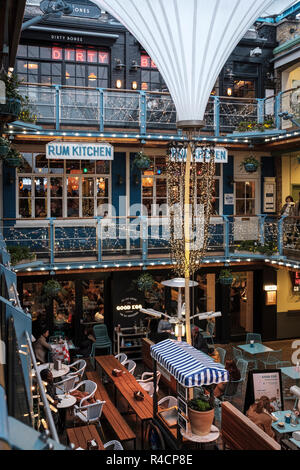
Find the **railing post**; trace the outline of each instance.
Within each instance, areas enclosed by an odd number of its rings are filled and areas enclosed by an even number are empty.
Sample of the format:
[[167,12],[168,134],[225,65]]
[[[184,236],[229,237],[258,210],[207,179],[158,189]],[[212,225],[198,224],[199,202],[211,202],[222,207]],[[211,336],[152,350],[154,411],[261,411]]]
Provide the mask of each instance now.
[[97,220],[97,250],[98,254],[97,257],[99,263],[103,262],[102,261],[102,221],[103,217],[101,216],[100,218],[98,215]]
[[56,85],[55,88],[55,123],[56,129],[57,131],[60,129],[60,125],[61,107],[61,89],[60,85]]
[[261,245],[264,245],[265,241],[265,236],[264,232],[265,220],[267,216],[266,214],[260,214],[258,215],[259,219],[259,241]]
[[229,257],[230,256],[229,245],[229,220],[228,216],[224,215],[222,215],[222,217],[225,223],[224,228],[224,251],[225,259]]
[[264,121],[264,107],[265,99],[263,98],[261,99],[257,98],[257,122],[259,123],[263,123]]
[[100,132],[104,132],[104,91],[102,88],[97,90],[99,90],[99,130]]
[[50,264],[51,266],[54,264],[55,240],[55,231],[54,222],[55,218],[50,218],[50,227],[49,225],[50,231]]
[[140,217],[141,225],[141,231],[142,251],[142,261],[145,262],[147,261],[148,257],[148,227],[147,218],[146,216],[142,216]]
[[219,136],[220,134],[220,100],[218,96],[214,96],[214,124],[215,136]]
[[283,254],[283,222],[287,215],[282,215],[278,222],[278,234],[277,243],[279,255],[282,256]]
[[276,95],[275,102],[275,119],[276,127],[277,129],[281,129],[281,119],[279,115],[279,114],[281,110],[281,100],[282,92],[280,92]]
[[146,133],[146,124],[147,112],[146,95],[145,91],[140,91],[140,98],[139,102],[140,108],[140,134],[145,135]]

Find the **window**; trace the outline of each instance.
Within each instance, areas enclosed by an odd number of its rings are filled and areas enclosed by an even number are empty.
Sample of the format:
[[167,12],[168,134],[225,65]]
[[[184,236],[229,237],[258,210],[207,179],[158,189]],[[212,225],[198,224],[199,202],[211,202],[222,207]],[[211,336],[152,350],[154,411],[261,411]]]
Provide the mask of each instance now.
[[236,183],[236,215],[255,215],[255,181],[240,181]]
[[90,280],[86,281],[83,281],[83,292],[82,296],[83,306],[83,323],[95,323],[93,322],[103,323],[104,319],[104,281],[99,281]]
[[[142,177],[142,203],[147,210],[147,215],[166,215],[166,210],[159,209],[159,206],[166,205],[168,204],[168,194],[166,170],[166,157],[156,156],[152,158],[152,163],[149,169],[143,172]],[[216,164],[216,170],[214,179],[213,208],[213,215],[217,215],[221,213],[222,207],[220,207],[221,175],[222,164]],[[197,171],[199,183],[201,178],[200,169],[200,165],[198,165]],[[200,201],[197,194],[197,203],[200,203]],[[198,189],[201,184],[197,184]]]
[[167,91],[167,88],[155,64],[148,55],[142,53],[141,58],[141,89],[147,91]]
[[108,69],[110,61],[110,55],[108,51],[92,48],[73,47],[73,48],[57,46],[47,47],[41,47],[28,45],[20,45],[18,51],[16,68],[19,79],[31,83],[58,84],[74,86],[100,87],[107,88],[109,84],[108,80],[109,78]]
[[64,217],[91,217],[103,215],[109,203],[109,196],[111,165],[109,161],[92,161],[86,160],[78,161],[68,160],[64,161],[54,160],[48,160],[44,154],[38,154],[24,153],[24,164],[18,171],[18,213],[20,218],[42,218],[53,217],[57,218]]
[[234,80],[233,92],[233,96],[235,97],[246,98],[255,98],[256,96],[256,90],[255,81],[253,80],[249,80],[238,79]]

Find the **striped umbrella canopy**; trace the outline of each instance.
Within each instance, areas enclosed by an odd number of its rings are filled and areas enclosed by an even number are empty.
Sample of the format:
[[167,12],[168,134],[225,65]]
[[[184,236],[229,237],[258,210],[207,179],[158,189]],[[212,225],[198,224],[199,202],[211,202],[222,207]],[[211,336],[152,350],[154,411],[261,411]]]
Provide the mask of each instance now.
[[211,357],[193,347],[185,342],[180,342],[173,340],[167,339],[151,347],[151,356],[177,380],[182,386],[191,387],[206,385],[216,384],[229,381],[229,374],[222,364],[214,362]]

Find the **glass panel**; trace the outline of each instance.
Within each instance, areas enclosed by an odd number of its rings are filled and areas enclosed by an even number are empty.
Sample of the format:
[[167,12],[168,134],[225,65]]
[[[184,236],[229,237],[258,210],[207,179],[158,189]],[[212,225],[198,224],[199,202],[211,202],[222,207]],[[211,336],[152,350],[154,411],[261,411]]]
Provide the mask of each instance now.
[[30,153],[22,153],[23,158],[23,162],[21,166],[18,170],[19,173],[32,173],[33,169],[32,168],[32,154]]
[[243,200],[236,200],[236,214],[239,215],[244,215],[245,213],[245,201]]
[[60,283],[62,288],[56,299],[55,299],[53,304],[54,324],[55,329],[63,330],[67,337],[70,337],[71,332],[72,320],[75,313],[75,283],[71,281],[61,281]]
[[98,61],[98,54],[96,50],[93,50],[91,49],[87,51],[87,62],[92,63],[97,63]]
[[51,48],[49,47],[40,47],[40,58],[43,59],[51,59]]
[[41,73],[45,75],[51,75],[51,64],[49,63],[41,63]]
[[76,76],[79,77],[85,77],[85,72],[86,68],[85,65],[76,65]]
[[85,160],[81,162],[81,168],[83,173],[86,174],[86,173],[93,174],[95,173],[95,161],[91,161]]
[[18,48],[17,52],[17,56],[23,57],[27,57],[27,45],[19,45]]
[[35,197],[45,197],[47,194],[47,178],[43,178],[35,177]]
[[68,199],[67,204],[67,216],[70,217],[79,217],[79,199]]
[[215,176],[220,176],[221,174],[221,163],[220,165],[219,163],[215,165]]
[[43,218],[47,217],[47,200],[45,199],[35,199],[35,217],[38,218]]
[[66,160],[66,171],[67,173],[76,174],[81,173],[80,168],[80,161]]
[[22,178],[19,178],[19,197],[24,198],[31,197],[32,186],[32,182],[31,178],[24,177],[20,177]]
[[64,161],[62,160],[49,160],[49,172],[53,174],[63,174],[64,172]]
[[19,213],[20,217],[25,218],[27,218],[31,217],[32,213],[31,208],[31,199],[29,198],[27,199],[19,199]]
[[68,61],[75,61],[75,51],[76,50],[72,49],[67,48],[66,50],[65,48],[65,60]]
[[167,185],[166,180],[161,178],[157,178],[156,181],[156,197],[162,197],[166,198],[167,194]]
[[236,198],[244,198],[245,196],[245,183],[243,182],[236,182]]
[[155,162],[155,168],[156,174],[163,174],[166,170],[166,158],[164,157],[156,157]]
[[96,161],[96,173],[99,174],[109,174],[110,172],[110,163],[109,161],[99,160],[100,161]]
[[246,200],[246,213],[249,215],[254,215],[255,213],[255,200],[248,200],[250,199]]
[[44,306],[40,303],[41,297],[41,293],[43,285],[42,283],[23,283],[23,301],[22,306],[28,308],[32,316],[33,326],[33,334],[35,337],[35,326],[37,325],[36,321],[39,320],[40,325],[41,324],[45,323],[46,318],[45,317],[45,313]]
[[48,161],[45,154],[34,154],[35,168],[38,174],[39,173],[47,173],[48,171]]
[[63,209],[62,199],[51,199],[51,204],[50,209],[51,213],[51,217],[54,217],[59,218],[63,216],[63,212],[62,207]]
[[97,178],[97,198],[103,198],[103,197],[107,198],[108,196],[108,179],[106,178]]
[[68,177],[67,180],[67,193],[68,197],[79,197],[79,185],[80,181],[79,177]]
[[83,294],[82,300],[83,302],[83,323],[98,322],[104,322],[104,281],[98,281],[91,280],[82,282]]
[[86,62],[86,51],[83,49],[77,49],[75,53],[76,62]]
[[83,178],[82,183],[82,197],[93,197],[94,195],[94,179],[92,178]]
[[62,178],[50,178],[50,191],[51,197],[56,197],[54,198],[61,197],[62,197],[63,191],[63,182]]
[[35,58],[35,59],[39,58],[39,47],[30,45],[29,47],[28,45],[28,57],[31,58]]
[[83,217],[93,217],[94,215],[94,199],[83,199],[82,202],[82,213]]
[[246,182],[245,185],[245,197],[248,198],[254,198],[255,196],[255,182]]

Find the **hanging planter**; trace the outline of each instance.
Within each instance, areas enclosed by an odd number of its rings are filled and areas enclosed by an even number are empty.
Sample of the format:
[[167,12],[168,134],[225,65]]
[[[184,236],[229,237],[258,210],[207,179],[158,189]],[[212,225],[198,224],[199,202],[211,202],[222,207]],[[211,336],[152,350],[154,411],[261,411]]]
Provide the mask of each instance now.
[[231,285],[233,281],[233,276],[231,271],[225,269],[221,271],[219,277],[219,282],[224,285]]
[[151,165],[151,160],[149,156],[147,155],[142,151],[136,153],[135,158],[133,162],[133,165],[137,167],[138,169],[143,170],[147,170]]
[[255,158],[251,156],[249,157],[244,159],[240,166],[243,169],[247,172],[249,173],[253,173],[257,171],[260,165],[260,162]]
[[153,277],[149,274],[142,274],[137,280],[136,282],[138,290],[142,292],[148,291],[151,290],[155,282]]
[[8,153],[3,159],[5,163],[8,167],[15,168],[19,168],[23,163],[23,158],[21,154],[16,149],[12,148],[11,148]]
[[6,156],[8,154],[10,147],[10,143],[6,138],[0,137],[0,159],[2,156],[2,158]]
[[0,104],[0,120],[4,122],[11,122],[17,119],[20,113],[21,109],[21,100],[16,98],[6,98],[6,103],[4,104]]

